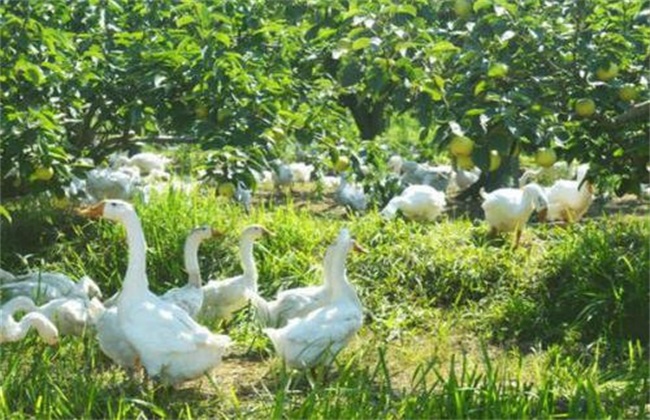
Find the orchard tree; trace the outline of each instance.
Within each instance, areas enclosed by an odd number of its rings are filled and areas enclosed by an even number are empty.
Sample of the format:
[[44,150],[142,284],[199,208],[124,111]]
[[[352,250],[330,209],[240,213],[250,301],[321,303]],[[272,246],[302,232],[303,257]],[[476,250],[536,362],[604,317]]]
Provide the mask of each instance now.
[[[515,182],[520,152],[534,154],[542,148],[562,159],[588,161],[601,184],[622,192],[638,188],[639,181],[647,178],[648,149],[645,139],[648,126],[648,81],[642,70],[650,36],[647,7],[637,1],[553,1],[459,0],[436,3],[417,1],[395,3],[384,0],[372,2],[343,1],[309,2],[309,7],[293,7],[291,16],[296,24],[310,23],[304,35],[303,54],[298,57],[298,74],[312,90],[304,89],[308,115],[324,116],[323,109],[335,110],[341,106],[354,121],[361,139],[372,140],[384,131],[391,117],[401,113],[412,113],[421,124],[421,139],[434,138],[427,146],[436,150],[445,149],[455,138],[470,139],[474,145],[470,155],[453,156],[454,164],[468,169],[477,164],[484,172],[476,188],[486,185],[489,189]],[[593,101],[594,110],[583,116],[578,110],[581,100]]]
[[[474,2],[455,1],[453,11],[441,10],[440,19],[449,22],[441,29],[460,50],[446,70],[448,108],[441,110],[439,122],[449,121],[449,125],[436,133],[436,141],[442,144],[458,135],[466,135],[477,143],[470,157],[484,170],[484,181],[497,185],[507,182],[511,167],[489,171],[490,156],[495,150],[506,164],[522,150],[533,154],[539,147],[553,148],[560,158],[590,162],[594,171],[619,187],[632,187],[648,177],[645,167],[648,162],[647,132],[648,124],[648,80],[642,71],[650,37],[647,9],[642,9],[642,3],[634,1],[539,1],[513,2],[479,0]],[[582,99],[592,100],[595,109],[581,115],[577,107]],[[471,4],[472,8],[458,7],[459,3]],[[628,96],[622,95],[623,88],[628,90]]]
[[349,138],[349,148],[362,148],[370,156],[381,156],[381,149],[373,143],[396,115],[410,113],[420,122],[420,155],[427,156],[446,148],[456,138],[472,141],[471,153],[454,158],[454,164],[464,167],[479,166],[484,173],[480,186],[491,188],[513,182],[519,152],[533,153],[541,147],[553,150],[558,158],[590,161],[600,184],[624,192],[638,187],[638,181],[647,177],[648,81],[643,71],[650,37],[648,2],[625,0],[528,0],[378,1],[306,0],[291,2],[224,0],[200,0],[140,2],[121,0],[25,1],[0,4],[2,111],[0,122],[2,197],[62,188],[71,175],[98,163],[114,150],[138,148],[140,141],[190,140],[215,153],[212,160],[227,168],[214,176],[233,180],[254,161],[263,164],[267,155],[277,156],[298,144],[333,149],[356,126],[360,144]]
[[51,2],[33,1],[2,3],[3,24],[0,32],[3,48],[0,52],[2,61],[3,112],[0,126],[2,159],[0,174],[3,181],[3,197],[61,188],[73,173],[82,171],[101,161],[112,151],[139,148],[137,141],[191,140],[211,150],[229,144],[245,147],[259,143],[267,143],[276,118],[289,106],[296,90],[289,59],[282,53],[278,39],[283,39],[286,51],[291,51],[291,32],[299,34],[299,28],[285,27],[266,16],[274,11],[263,2],[213,1],[162,1],[133,4],[127,0],[104,1],[74,1],[55,0]]

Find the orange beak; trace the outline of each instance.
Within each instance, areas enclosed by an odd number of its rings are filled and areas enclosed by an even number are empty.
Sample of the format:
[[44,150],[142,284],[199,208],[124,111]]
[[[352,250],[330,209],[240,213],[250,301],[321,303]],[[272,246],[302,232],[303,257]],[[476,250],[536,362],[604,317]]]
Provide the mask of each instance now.
[[105,202],[102,201],[96,205],[89,207],[76,210],[78,214],[82,216],[93,218],[97,218],[102,216],[104,211]]
[[369,252],[355,241],[353,241],[353,249],[357,252],[364,253],[362,254],[366,254]]
[[273,232],[267,229],[262,227],[264,234],[270,237],[273,237],[277,235]]
[[214,238],[219,238],[224,236],[225,234],[221,231],[215,229],[211,229],[212,234],[211,237]]
[[537,212],[538,218],[540,222],[546,222],[548,209],[546,208],[542,208],[544,209],[541,209]]

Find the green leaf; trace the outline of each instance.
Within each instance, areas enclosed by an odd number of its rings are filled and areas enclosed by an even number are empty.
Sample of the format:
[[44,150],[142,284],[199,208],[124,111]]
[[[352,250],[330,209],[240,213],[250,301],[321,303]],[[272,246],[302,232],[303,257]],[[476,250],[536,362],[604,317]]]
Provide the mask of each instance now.
[[485,109],[481,108],[477,108],[475,109],[471,109],[467,111],[466,110],[465,116],[469,117],[473,116],[482,115],[485,111]]
[[417,10],[415,6],[411,5],[398,5],[396,9],[396,13],[400,13],[412,15],[410,16],[415,17],[417,16]]
[[474,95],[477,96],[481,94],[486,89],[487,85],[487,84],[485,80],[482,80],[478,82],[474,88]]
[[432,76],[436,85],[440,90],[443,90],[445,86],[445,80],[440,76],[436,74]]
[[479,11],[492,6],[492,0],[478,0],[474,2],[473,8],[474,12],[479,12]]
[[27,81],[36,86],[40,86],[45,80],[45,77],[41,68],[34,64],[22,59],[20,59],[15,66],[15,71],[22,71],[23,76]]
[[438,101],[442,100],[442,95],[440,91],[431,84],[427,85],[429,86],[424,86],[422,87],[422,91],[426,93],[430,96],[433,101]]
[[221,32],[217,32],[214,36],[216,40],[223,44],[227,47],[231,47],[231,38],[226,34]]
[[446,52],[450,52],[459,50],[459,48],[452,43],[448,41],[442,41],[435,43],[429,50],[430,52],[435,53]]
[[362,37],[355,40],[352,45],[352,50],[357,50],[364,49],[371,45],[371,38],[366,37]]
[[104,59],[104,55],[102,51],[100,46],[96,44],[92,44],[83,54],[83,57],[95,58],[99,60],[103,60]]
[[414,48],[418,46],[413,42],[409,41],[404,41],[406,42],[400,42],[396,44],[395,45],[394,49],[399,52],[407,51],[410,48]]
[[316,38],[316,40],[324,40],[329,38],[333,35],[337,33],[337,30],[333,28],[323,28],[319,29],[318,34]]
[[194,17],[189,15],[186,15],[181,17],[176,20],[176,26],[179,28],[183,27],[194,22],[195,21]]
[[4,217],[9,223],[12,223],[12,218],[9,212],[4,206],[0,205],[0,216]]

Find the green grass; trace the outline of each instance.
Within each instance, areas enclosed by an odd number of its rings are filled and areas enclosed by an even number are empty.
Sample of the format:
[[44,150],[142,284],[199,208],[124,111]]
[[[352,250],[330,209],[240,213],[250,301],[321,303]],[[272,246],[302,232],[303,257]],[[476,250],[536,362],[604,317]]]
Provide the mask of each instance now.
[[[648,325],[649,221],[644,217],[617,216],[595,219],[568,228],[528,226],[520,249],[512,250],[509,239],[487,242],[485,224],[462,218],[427,225],[402,221],[384,222],[374,212],[347,220],[329,211],[311,212],[309,206],[272,204],[257,207],[249,216],[235,205],[198,190],[188,196],[173,192],[155,196],[148,205],[137,203],[149,247],[147,265],[152,290],[159,293],[186,281],[182,266],[182,244],[189,228],[206,222],[228,234],[222,239],[204,243],[199,252],[204,278],[232,276],[240,271],[236,250],[240,230],[250,223],[261,223],[277,234],[260,242],[255,249],[262,294],[270,297],[279,289],[320,282],[322,255],[341,227],[346,225],[369,253],[350,255],[347,274],[358,290],[366,311],[363,329],[328,372],[321,372],[313,387],[303,374],[285,371],[247,309],[237,315],[229,332],[237,344],[234,352],[214,373],[214,380],[200,379],[177,391],[129,377],[101,354],[90,330],[85,337],[65,337],[57,347],[49,348],[31,334],[25,341],[0,346],[0,417],[90,417],[133,418],[137,416],[183,418],[208,417],[424,418],[495,417],[642,418],[648,416]],[[25,268],[59,270],[76,277],[87,274],[97,280],[107,297],[119,289],[126,265],[124,228],[108,221],[89,221],[40,200],[11,204],[13,224],[2,222],[1,267],[21,273]]]

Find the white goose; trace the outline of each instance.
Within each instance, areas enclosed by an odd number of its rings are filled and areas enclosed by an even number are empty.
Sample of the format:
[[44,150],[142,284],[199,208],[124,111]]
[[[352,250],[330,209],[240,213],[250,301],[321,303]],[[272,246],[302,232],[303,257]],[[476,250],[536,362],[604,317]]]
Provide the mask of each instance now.
[[585,180],[589,168],[589,164],[582,164],[577,169],[577,173],[576,180],[557,180],[547,191],[549,204],[548,211],[548,220],[562,220],[569,223],[579,221],[588,210],[594,198],[593,191],[593,186],[590,182]]
[[203,226],[193,229],[187,236],[184,247],[184,263],[188,276],[187,284],[182,287],[172,288],[160,297],[161,299],[174,304],[187,312],[192,318],[196,318],[203,304],[204,296],[202,285],[202,281],[198,259],[198,248],[203,241],[209,238],[221,236],[221,232],[214,230],[208,226]]
[[310,164],[306,164],[302,162],[295,162],[288,165],[292,173],[292,182],[305,183],[310,182],[311,178],[311,175],[314,170],[314,166]]
[[133,166],[138,168],[141,173],[145,175],[151,172],[159,171],[161,173],[166,173],[165,170],[167,164],[171,162],[171,159],[155,153],[147,152],[141,152],[129,157],[122,155],[117,156],[114,160],[113,165],[118,167],[121,166]]
[[251,210],[252,200],[252,190],[247,188],[243,182],[239,181],[233,198],[244,207],[245,212],[248,214]]
[[538,213],[540,219],[544,221],[548,207],[548,200],[542,188],[536,184],[528,184],[523,189],[507,188],[498,189],[486,194],[482,188],[480,192],[484,200],[482,207],[485,212],[485,217],[490,227],[490,234],[493,235],[499,232],[503,232],[516,231],[516,237],[515,246],[518,246],[522,229],[535,209]]
[[254,261],[253,250],[254,241],[265,235],[273,236],[272,232],[259,225],[251,225],[244,229],[241,235],[239,247],[240,258],[244,274],[222,280],[212,280],[203,286],[204,302],[200,312],[199,317],[206,320],[223,319],[228,320],[234,312],[245,307],[247,303],[246,289],[257,291],[258,272]]
[[97,298],[87,299],[76,297],[69,298],[65,297],[55,299],[35,309],[35,311],[47,317],[57,328],[60,335],[82,335],[86,329],[94,326],[95,322],[104,310],[104,306]]
[[404,190],[399,196],[392,198],[381,212],[382,216],[389,219],[393,219],[396,215],[398,210],[402,212],[405,217],[416,220],[432,221],[439,217],[444,210],[446,203],[445,194],[428,185],[411,185]]
[[446,191],[448,187],[452,173],[452,167],[448,165],[431,166],[427,164],[420,164],[414,161],[405,161],[401,167],[402,176],[401,180],[404,185],[428,185],[433,187],[440,191]]
[[294,181],[293,176],[293,172],[290,167],[279,159],[276,159],[270,163],[272,171],[272,181],[276,189],[280,189],[287,186],[291,187]]
[[[32,300],[25,296],[19,296],[9,301],[0,307],[0,343],[18,341],[24,338],[31,327],[35,328],[42,340],[51,345],[58,343],[58,333],[57,329],[50,320],[43,315],[33,311],[37,308]],[[16,311],[28,311],[18,322],[14,320],[13,316]]]
[[93,202],[108,198],[113,199],[129,199],[140,191],[141,177],[133,172],[106,168],[96,168],[86,172],[86,192],[91,198]]
[[450,187],[451,193],[459,193],[465,190],[478,181],[482,172],[477,166],[469,170],[462,169],[457,167],[453,169],[450,181]]
[[340,177],[340,183],[335,192],[334,198],[337,203],[347,208],[356,211],[365,211],[367,207],[367,198],[362,187],[358,185],[348,184],[344,173]]
[[128,370],[134,370],[140,366],[140,360],[137,352],[135,348],[128,340],[122,329],[120,327],[117,313],[118,309],[116,305],[106,308],[97,318],[95,325],[99,345],[102,352],[114,362],[120,366]]
[[342,229],[335,244],[332,259],[332,291],[325,305],[302,318],[292,318],[287,325],[279,329],[267,328],[263,330],[271,339],[278,354],[285,362],[288,367],[300,369],[310,368],[320,364],[329,364],[334,358],[347,344],[362,326],[363,314],[363,308],[354,288],[347,280],[345,266],[345,261],[349,250],[353,247],[354,243],[347,229]]
[[574,162],[569,163],[565,161],[559,161],[548,167],[544,167],[536,169],[529,169],[525,171],[519,179],[519,186],[522,187],[532,181],[542,185],[551,185],[552,182],[563,179],[571,179],[575,177],[577,172]]
[[166,302],[149,291],[146,270],[146,244],[140,221],[132,205],[121,200],[106,200],[93,207],[80,212],[88,216],[101,216],[121,223],[126,227],[129,253],[129,258],[126,275],[117,302],[117,311],[118,325],[135,351],[150,377],[158,377],[164,382],[174,385],[199,377],[218,365],[231,342],[228,336],[214,334],[206,328],[198,324],[184,311],[175,305]]
[[0,285],[0,292],[4,297],[9,298],[20,296],[27,296],[39,302],[47,302],[55,299],[67,297],[89,299],[95,297],[102,298],[102,292],[96,283],[89,276],[83,276],[77,283],[64,274],[55,272],[31,272],[15,277],[12,281]]
[[328,247],[323,264],[323,272],[324,280],[322,284],[313,286],[300,287],[279,292],[274,301],[267,301],[256,292],[250,289],[246,290],[246,295],[250,300],[251,304],[255,307],[257,317],[261,324],[266,327],[279,328],[285,326],[291,318],[300,318],[321,307],[327,303],[333,287],[332,282],[332,262],[336,247]]

